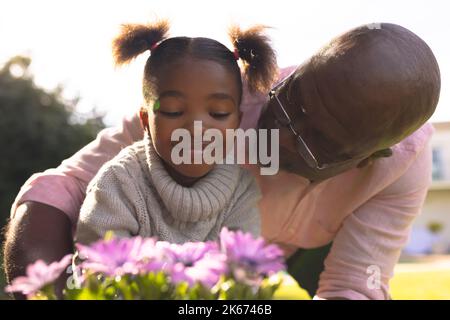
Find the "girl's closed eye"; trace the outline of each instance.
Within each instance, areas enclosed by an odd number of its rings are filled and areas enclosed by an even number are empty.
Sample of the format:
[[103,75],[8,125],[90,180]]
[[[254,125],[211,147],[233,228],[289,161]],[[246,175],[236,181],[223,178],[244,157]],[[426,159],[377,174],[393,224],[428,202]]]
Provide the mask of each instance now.
[[157,108],[153,110],[166,118],[176,118],[182,116],[184,113],[185,108],[182,94],[176,91],[166,91],[161,94],[157,100],[155,104]]
[[183,111],[174,111],[158,110],[157,112],[165,117],[171,118],[175,118],[179,117],[183,115]]
[[231,112],[225,112],[227,111],[220,112],[216,112],[216,111],[214,112],[210,112],[210,116],[216,119],[218,119],[220,120],[228,118],[231,114]]

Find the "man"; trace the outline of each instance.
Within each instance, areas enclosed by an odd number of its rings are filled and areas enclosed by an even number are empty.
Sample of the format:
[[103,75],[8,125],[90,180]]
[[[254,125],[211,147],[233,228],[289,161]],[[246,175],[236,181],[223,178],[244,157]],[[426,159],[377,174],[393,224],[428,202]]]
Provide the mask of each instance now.
[[[397,25],[380,24],[378,28],[363,26],[352,30],[336,38],[277,85],[270,93],[270,98],[246,95],[243,101],[242,128],[256,127],[280,129],[280,172],[273,176],[260,176],[258,168],[249,166],[256,176],[263,195],[260,204],[263,236],[270,241],[280,244],[288,257],[289,271],[310,294],[323,299],[390,299],[388,283],[403,246],[406,242],[413,219],[420,212],[431,178],[431,154],[429,142],[433,129],[426,121],[433,114],[439,98],[440,78],[438,65],[429,47],[413,33]],[[73,248],[71,231],[76,225],[78,212],[85,194],[85,188],[103,163],[112,158],[124,147],[143,137],[137,114],[124,120],[121,127],[106,129],[100,133],[97,139],[58,167],[31,177],[22,188],[12,208],[12,216],[5,246],[5,266],[10,279],[23,273],[25,265],[39,258],[51,261],[59,259]],[[284,69],[281,77],[292,70]]]

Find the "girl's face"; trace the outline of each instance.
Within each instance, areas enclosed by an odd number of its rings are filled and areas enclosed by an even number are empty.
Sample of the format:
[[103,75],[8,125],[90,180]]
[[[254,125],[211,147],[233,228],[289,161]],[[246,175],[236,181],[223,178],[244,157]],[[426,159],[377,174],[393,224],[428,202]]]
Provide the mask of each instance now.
[[[156,96],[159,102],[159,107],[156,111],[149,105],[149,118],[150,132],[155,149],[164,162],[169,172],[177,176],[192,178],[198,178],[204,176],[212,169],[213,165],[201,164],[194,164],[194,157],[191,149],[191,164],[174,164],[171,158],[171,154],[173,147],[182,141],[171,141],[172,132],[176,129],[183,128],[189,130],[191,137],[191,148],[194,149],[194,121],[201,121],[203,133],[208,128],[215,128],[221,131],[225,146],[226,142],[226,129],[237,129],[240,121],[239,100],[239,90],[237,81],[231,72],[217,62],[192,58],[184,58],[159,70],[156,82]],[[223,152],[225,156],[225,147]]]

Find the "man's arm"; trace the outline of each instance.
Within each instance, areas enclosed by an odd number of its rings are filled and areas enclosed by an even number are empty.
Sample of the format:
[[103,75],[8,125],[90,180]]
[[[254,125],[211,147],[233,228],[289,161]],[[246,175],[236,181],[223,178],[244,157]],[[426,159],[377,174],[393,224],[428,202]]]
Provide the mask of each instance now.
[[389,281],[392,277],[395,265],[398,261],[402,249],[408,240],[410,229],[415,217],[420,213],[431,179],[431,149],[428,144],[418,155],[414,162],[400,178],[375,196],[359,208],[345,220],[334,241],[330,252],[325,261],[325,269],[320,278],[319,287],[316,298],[334,299],[338,298],[357,299],[390,299],[389,288]]
[[[57,209],[37,202],[26,202],[17,207],[15,218],[11,220],[8,226],[6,234],[6,240],[4,246],[4,264],[8,283],[17,277],[25,274],[27,265],[41,259],[48,263],[59,260],[65,255],[73,252],[73,242],[71,234],[71,223],[68,217],[64,213]],[[65,280],[67,275],[63,275],[57,285],[58,291],[62,291],[65,284]],[[15,295],[16,298],[25,298],[20,295]]]

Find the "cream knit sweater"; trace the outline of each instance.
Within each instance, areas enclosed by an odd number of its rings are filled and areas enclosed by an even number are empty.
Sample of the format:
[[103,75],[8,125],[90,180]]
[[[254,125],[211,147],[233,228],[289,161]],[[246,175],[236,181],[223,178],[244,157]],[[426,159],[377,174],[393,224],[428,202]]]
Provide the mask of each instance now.
[[192,241],[204,241],[217,239],[222,227],[226,227],[250,232],[256,236],[260,234],[260,218],[257,203],[260,198],[260,191],[251,173],[236,165],[217,165],[203,178],[190,187],[185,187],[175,182],[166,171],[147,134],[144,139],[124,149],[113,159],[104,165],[88,186],[86,198],[81,208],[76,234],[76,241],[86,244],[102,238],[109,229],[119,236],[126,237],[139,235],[145,237],[156,237],[161,240],[177,243]]

